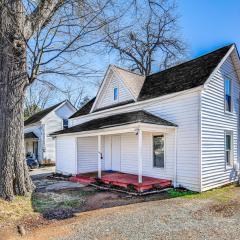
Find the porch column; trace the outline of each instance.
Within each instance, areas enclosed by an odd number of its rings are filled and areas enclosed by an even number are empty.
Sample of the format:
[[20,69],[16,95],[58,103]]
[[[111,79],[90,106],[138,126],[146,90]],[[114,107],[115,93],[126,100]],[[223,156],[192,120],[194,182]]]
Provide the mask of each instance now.
[[140,128],[138,131],[138,183],[142,183],[142,131]]
[[98,178],[101,178],[101,154],[102,156],[101,151],[101,135],[98,135]]

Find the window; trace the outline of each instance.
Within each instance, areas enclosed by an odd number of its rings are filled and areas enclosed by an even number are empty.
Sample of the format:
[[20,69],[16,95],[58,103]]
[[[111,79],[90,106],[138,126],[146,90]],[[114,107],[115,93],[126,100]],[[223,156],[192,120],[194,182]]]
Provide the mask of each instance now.
[[67,129],[68,127],[68,119],[63,119],[63,129]]
[[231,112],[232,110],[232,102],[231,91],[232,93],[231,86],[231,80],[227,79],[225,79],[225,111]]
[[116,86],[114,89],[114,100],[115,102],[118,98],[118,88]]
[[233,154],[232,150],[233,146],[232,140],[233,142],[233,135],[231,131],[226,131],[225,134],[225,159],[227,166],[232,165],[233,161]]
[[156,167],[160,168],[164,168],[164,135],[160,135],[158,136],[153,136],[153,166]]

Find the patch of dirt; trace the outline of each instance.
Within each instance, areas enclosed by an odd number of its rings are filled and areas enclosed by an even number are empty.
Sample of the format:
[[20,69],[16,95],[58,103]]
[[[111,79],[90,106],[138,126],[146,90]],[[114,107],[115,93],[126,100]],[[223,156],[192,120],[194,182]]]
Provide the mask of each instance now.
[[229,218],[233,216],[238,212],[240,211],[240,202],[238,201],[229,201],[225,203],[224,202],[220,203],[210,204],[209,206],[199,210],[195,211],[192,215],[195,219],[200,220],[202,220],[205,216],[209,216],[210,215],[214,217],[218,217]]
[[218,204],[213,205],[209,207],[209,212],[213,214],[214,216],[218,216],[228,218],[233,216],[233,215],[240,210],[240,203],[237,201],[229,201],[228,203]]

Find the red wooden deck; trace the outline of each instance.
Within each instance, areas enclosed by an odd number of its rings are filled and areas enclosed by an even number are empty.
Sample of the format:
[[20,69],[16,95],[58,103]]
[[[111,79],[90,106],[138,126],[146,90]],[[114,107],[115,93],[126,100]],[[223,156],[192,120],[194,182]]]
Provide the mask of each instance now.
[[[171,180],[161,179],[143,176],[143,181],[140,185],[138,182],[138,177],[137,175],[115,172],[113,173],[103,173],[102,176],[101,181],[106,184],[109,184],[121,187],[128,188],[129,186],[130,185],[134,187],[136,191],[142,191],[149,190],[157,186],[157,187],[164,188],[170,187],[172,184]],[[96,182],[95,178],[96,174],[94,177],[91,173],[90,175],[85,174],[83,175],[79,175],[75,177],[71,177],[70,180],[71,181],[83,183],[88,183],[88,184]]]

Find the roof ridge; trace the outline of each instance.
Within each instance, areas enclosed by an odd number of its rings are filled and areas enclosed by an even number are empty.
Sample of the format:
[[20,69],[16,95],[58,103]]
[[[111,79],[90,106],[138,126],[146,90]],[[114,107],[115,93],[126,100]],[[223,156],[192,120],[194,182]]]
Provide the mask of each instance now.
[[143,77],[144,77],[146,76],[139,73],[134,72],[128,69],[123,68],[113,64],[111,65],[113,66],[124,71],[137,75]]
[[201,55],[197,57],[184,62],[178,64],[173,66],[161,71],[147,75],[147,77],[155,75],[155,74],[159,74],[160,73],[165,72],[171,69],[182,65],[193,61],[201,58],[208,55],[212,54],[225,48],[229,47],[233,45],[235,45],[235,43],[231,43],[233,44],[229,44],[220,48],[214,50],[205,54]]

